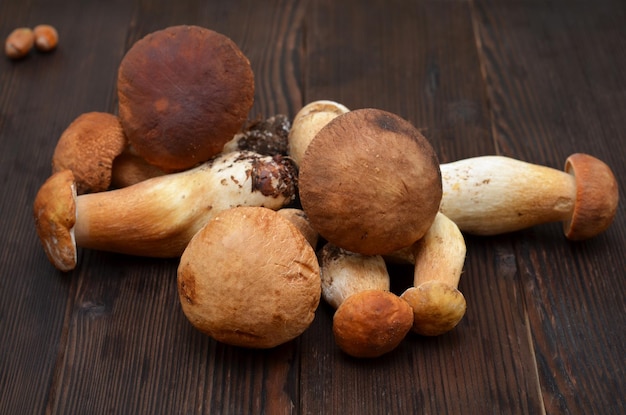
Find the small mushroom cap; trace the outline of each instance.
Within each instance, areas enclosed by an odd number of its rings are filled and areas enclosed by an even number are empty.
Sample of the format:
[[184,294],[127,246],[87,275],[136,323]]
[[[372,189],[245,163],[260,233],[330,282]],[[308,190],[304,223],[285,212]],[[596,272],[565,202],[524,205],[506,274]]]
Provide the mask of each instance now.
[[309,145],[300,166],[299,185],[301,203],[313,226],[323,238],[341,248],[366,255],[385,254],[410,245],[422,237],[429,228],[438,210],[442,194],[442,183],[438,160],[433,149],[424,136],[407,121],[396,115],[377,109],[361,109],[339,115],[322,128]]
[[319,268],[314,251],[303,236],[291,223],[276,212],[263,207],[237,207],[220,213],[195,235],[182,255],[178,271],[178,290],[183,311],[189,320],[196,328],[221,342],[231,345],[254,348],[270,348],[294,339],[308,328],[314,317],[321,295]]
[[412,329],[415,333],[426,336],[437,336],[445,333],[453,329],[465,315],[466,309],[466,302],[462,293],[457,289],[452,287],[447,284],[434,280],[423,283],[417,287],[412,287],[406,290],[401,296],[412,307],[414,315],[414,320]]
[[111,183],[113,161],[126,147],[127,142],[117,115],[99,112],[90,112],[78,116],[65,130],[57,143],[52,159],[52,173],[58,172],[67,169],[72,170],[76,183],[77,194],[105,191],[110,187]]
[[410,330],[413,323],[413,311],[408,303],[389,291],[373,290],[366,290],[354,294],[345,300],[336,311],[333,320],[333,331],[337,345],[346,353],[354,357],[363,358],[371,358],[378,357],[395,349],[405,337]]
[[161,169],[171,171],[187,169],[220,153],[223,147],[241,128],[252,106],[254,97],[254,77],[249,61],[231,39],[217,32],[196,26],[173,26],[150,34],[136,42],[125,55],[119,67],[118,78],[119,115],[126,135],[138,154]]
[[69,271],[75,268],[77,261],[77,250],[73,230],[76,220],[76,189],[72,172],[67,169],[54,174],[46,180],[36,195],[33,208],[36,230],[48,258],[55,267],[62,271]]
[[611,225],[617,210],[619,199],[617,182],[613,173],[608,165],[596,158],[587,154],[577,153],[570,156],[566,161],[564,170],[568,173],[574,175],[576,179],[576,197],[573,214],[571,220],[564,223],[564,233],[569,240],[584,240],[595,236],[604,231]]

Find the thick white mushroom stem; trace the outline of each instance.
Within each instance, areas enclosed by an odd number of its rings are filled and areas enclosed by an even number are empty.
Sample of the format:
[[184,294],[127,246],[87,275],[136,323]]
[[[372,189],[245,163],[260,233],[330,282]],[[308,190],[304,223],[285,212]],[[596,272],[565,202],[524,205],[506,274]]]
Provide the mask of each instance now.
[[322,289],[322,298],[336,309],[333,319],[333,332],[336,344],[347,354],[359,358],[371,358],[380,356],[393,350],[398,346],[412,327],[414,313],[407,302],[390,292],[390,281],[384,260],[380,255],[369,256],[350,252],[327,243],[318,254],[321,267]]
[[595,236],[609,227],[616,212],[618,201],[618,189],[616,180],[610,168],[598,159],[586,154],[573,154],[567,160],[563,171],[502,156],[484,156],[466,159],[441,165],[443,194],[440,210],[458,225],[461,230],[468,233],[482,235],[494,235],[518,230],[549,222],[563,222],[566,237],[573,240],[586,239]]
[[270,158],[253,153],[234,152],[219,157],[192,170],[153,178],[122,189],[80,196],[76,200],[77,221],[74,230],[77,246],[143,256],[162,257],[175,257],[181,255],[192,236],[217,213],[236,206],[261,206],[278,209],[293,199],[294,195],[293,183],[295,179],[284,165]]
[[453,329],[464,316],[466,309],[466,302],[464,297],[458,289],[458,285],[465,261],[466,248],[463,236],[454,222],[441,213],[438,213],[431,227],[424,237],[415,243],[407,252],[412,252],[412,258],[415,264],[414,277],[414,286],[408,289],[400,296],[412,306],[414,314],[413,331],[421,335],[432,336],[440,335]]
[[36,228],[49,259],[59,270],[68,271],[74,268],[77,260],[76,247],[81,247],[149,257],[176,257],[181,255],[191,238],[217,213],[238,206],[261,206],[277,210],[293,201],[296,194],[296,168],[287,158],[264,156],[251,152],[232,152],[215,158],[193,169],[178,173],[162,175],[124,188],[110,191],[76,196],[72,173],[68,170],[57,173],[47,180],[39,191],[34,204],[34,211]]

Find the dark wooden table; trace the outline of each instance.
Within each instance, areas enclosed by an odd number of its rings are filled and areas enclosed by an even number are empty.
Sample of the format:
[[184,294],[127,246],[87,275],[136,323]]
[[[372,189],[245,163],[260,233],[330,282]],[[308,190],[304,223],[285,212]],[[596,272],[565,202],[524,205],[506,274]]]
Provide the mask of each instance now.
[[229,35],[251,60],[257,84],[252,117],[283,113],[292,117],[307,101],[332,98],[351,108],[375,107],[398,113],[423,131],[443,162],[489,154],[500,154],[560,169],[569,154],[588,152],[612,166],[622,195],[626,194],[626,3],[621,0],[469,0],[299,1],[287,0],[167,1],[151,0],[65,1],[5,0],[0,1],[0,34],[4,37],[15,27],[49,23],[59,28],[60,48],[51,54],[34,53],[18,62],[0,58],[0,274],[0,413],[123,414],[246,414],[250,413],[355,414],[626,414],[626,289],[626,214],[623,202],[610,229],[594,239],[576,243],[564,239],[560,224],[548,224],[506,235],[491,237],[466,236],[468,252],[460,288],[468,301],[468,313],[456,329],[435,339],[410,335],[396,351],[375,360],[347,358],[334,344],[331,328],[332,308],[322,303],[310,328],[296,340],[271,350],[247,350],[220,344],[192,328],[181,311],[176,290],[177,260],[141,258],[81,249],[77,270],[60,274],[47,260],[36,235],[31,211],[35,193],[50,173],[51,154],[62,131],[81,113],[92,111],[117,112],[116,70],[126,50],[145,34],[174,24],[197,24]]

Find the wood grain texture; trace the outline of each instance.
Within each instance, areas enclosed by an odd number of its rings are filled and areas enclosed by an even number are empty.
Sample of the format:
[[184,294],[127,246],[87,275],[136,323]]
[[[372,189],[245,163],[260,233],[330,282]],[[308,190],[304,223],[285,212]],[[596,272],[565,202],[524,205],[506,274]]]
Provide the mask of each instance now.
[[[333,309],[322,303],[310,328],[296,340],[271,350],[249,350],[222,345],[194,329],[181,312],[176,285],[177,260],[141,258],[81,249],[76,271],[59,274],[47,260],[34,231],[31,208],[37,190],[50,173],[52,152],[62,131],[82,112],[117,112],[116,80],[119,61],[134,42],[154,30],[177,24],[198,24],[230,36],[250,59],[257,83],[252,118],[282,113],[292,117],[303,104],[318,99],[334,99],[352,108],[375,107],[399,114],[414,124],[431,141],[442,163],[485,154],[502,154],[560,169],[570,152],[588,152],[609,163],[618,178],[620,194],[625,194],[626,66],[626,6],[619,0],[580,1],[430,0],[372,0],[367,2],[318,0],[220,1],[111,0],[106,2],[9,0],[0,2],[0,35],[6,36],[14,27],[50,23],[59,29],[60,47],[50,54],[33,53],[23,61],[0,60],[0,230],[0,413],[98,414],[111,413],[158,414],[408,414],[460,413],[501,414],[620,414],[625,412],[625,333],[626,211],[621,203],[614,224],[601,236],[581,243],[566,242],[557,223],[495,237],[466,237],[467,257],[459,288],[468,301],[468,313],[455,330],[436,339],[409,335],[396,351],[374,360],[351,359],[336,347],[331,333]],[[399,293],[411,283],[411,267],[393,266],[393,290]]]

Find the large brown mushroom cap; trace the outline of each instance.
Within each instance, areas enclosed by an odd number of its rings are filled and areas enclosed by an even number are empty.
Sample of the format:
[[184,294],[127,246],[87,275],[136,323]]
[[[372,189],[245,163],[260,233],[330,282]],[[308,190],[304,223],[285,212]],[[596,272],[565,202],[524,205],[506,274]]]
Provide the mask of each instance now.
[[389,291],[375,290],[366,290],[351,295],[339,306],[333,318],[333,331],[337,345],[346,353],[354,357],[365,358],[378,357],[395,349],[405,337],[412,327],[413,321],[413,310],[407,302]]
[[423,236],[430,226],[438,210],[442,194],[442,184],[438,160],[433,149],[424,136],[407,121],[396,115],[378,109],[362,109],[339,115],[322,128],[309,145],[300,166],[299,185],[301,203],[313,226],[325,239],[342,248],[364,254],[386,254],[411,244]]
[[113,160],[122,153],[127,144],[127,141],[117,116],[108,113],[98,112],[88,112],[80,115],[70,124],[62,134],[57,143],[52,159],[52,172],[55,173],[67,169],[73,172],[76,183],[76,189],[78,194],[106,191],[110,186],[111,182]]
[[76,220],[76,190],[72,170],[64,170],[54,174],[46,180],[36,195],[33,208],[36,230],[47,256],[56,268],[62,271],[69,271],[75,268],[77,261],[77,250],[73,230]]
[[138,154],[154,165],[169,171],[186,169],[219,153],[223,147],[241,128],[252,106],[254,97],[254,78],[250,63],[234,42],[224,35],[211,30],[195,26],[174,26],[150,34],[135,43],[122,60],[118,73],[119,114],[125,133]]
[[321,292],[319,268],[314,250],[294,225],[275,211],[260,207],[238,207],[220,213],[195,235],[182,255],[178,271],[178,289],[183,311],[189,320],[196,328],[223,343],[252,348],[270,348],[289,341],[301,334],[311,323],[320,300]]

